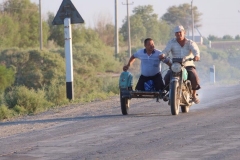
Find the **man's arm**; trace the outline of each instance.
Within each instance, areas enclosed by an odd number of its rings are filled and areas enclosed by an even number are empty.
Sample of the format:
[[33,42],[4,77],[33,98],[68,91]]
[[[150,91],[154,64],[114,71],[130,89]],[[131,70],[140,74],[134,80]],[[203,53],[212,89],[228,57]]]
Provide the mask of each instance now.
[[167,44],[165,48],[159,56],[160,60],[162,60],[168,56],[171,50],[172,46],[172,40],[170,40]]
[[135,57],[132,55],[129,60],[127,65],[126,65],[123,67],[123,71],[127,71],[131,65],[132,65],[135,60]]
[[199,61],[200,59],[200,51],[198,45],[194,42],[192,42],[191,46],[191,50],[194,56],[194,61]]

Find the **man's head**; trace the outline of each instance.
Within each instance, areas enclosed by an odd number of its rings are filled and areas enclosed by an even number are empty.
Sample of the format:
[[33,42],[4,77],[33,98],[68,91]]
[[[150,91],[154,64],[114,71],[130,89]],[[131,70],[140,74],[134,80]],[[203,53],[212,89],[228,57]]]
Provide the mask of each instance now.
[[154,49],[154,43],[153,39],[149,38],[146,38],[144,41],[144,45],[146,49],[148,52],[152,52]]
[[178,40],[183,40],[185,37],[185,31],[183,26],[181,24],[180,26],[176,26],[174,29],[175,35]]
[[174,29],[175,34],[177,32],[185,31],[184,30],[184,28],[181,24],[180,26],[176,26]]

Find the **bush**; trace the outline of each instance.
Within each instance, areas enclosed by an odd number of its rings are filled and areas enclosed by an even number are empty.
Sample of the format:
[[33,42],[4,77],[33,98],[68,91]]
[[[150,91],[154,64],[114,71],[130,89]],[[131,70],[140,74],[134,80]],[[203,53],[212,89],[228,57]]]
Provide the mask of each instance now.
[[12,68],[9,68],[9,69],[4,66],[1,66],[0,64],[0,93],[2,93],[7,87],[11,86],[14,82],[15,76],[14,77],[14,72]]
[[65,104],[69,101],[68,100],[66,97],[66,87],[65,83],[57,82],[59,81],[55,80],[51,83],[51,85],[47,87],[46,94],[46,99],[50,102],[54,103],[56,105],[60,105]]
[[0,120],[7,119],[11,117],[12,117],[12,113],[11,110],[9,110],[6,106],[2,105],[0,107]]
[[16,114],[19,115],[24,115],[28,113],[26,109],[24,107],[17,105],[13,108],[13,112],[14,110]]
[[104,78],[103,77],[102,88],[101,90],[106,93],[120,94],[119,93],[119,77],[114,78],[108,77]]
[[5,96],[5,100],[7,105],[9,108],[13,108],[17,106],[20,106],[24,108],[28,114],[32,114],[36,113],[40,111],[43,111],[50,107],[53,104],[49,102],[45,99],[45,92],[42,90],[38,90],[36,91],[32,89],[29,89],[24,86],[20,86],[13,88],[13,90],[8,92]]

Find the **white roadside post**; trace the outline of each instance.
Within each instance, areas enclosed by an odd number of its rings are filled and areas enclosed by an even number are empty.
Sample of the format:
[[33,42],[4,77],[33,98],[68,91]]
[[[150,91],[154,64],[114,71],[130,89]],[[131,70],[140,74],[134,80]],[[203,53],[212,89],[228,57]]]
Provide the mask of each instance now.
[[71,19],[69,18],[65,18],[64,21],[64,27],[65,45],[65,49],[66,73],[66,82],[67,98],[70,99],[74,99],[73,81],[73,67],[72,50],[72,36],[71,23]]
[[81,16],[76,9],[71,0],[63,0],[59,9],[52,23],[54,25],[60,25],[64,24],[64,30],[65,48],[65,52],[66,72],[66,91],[67,97],[69,100],[73,100],[74,98],[73,78],[73,67],[72,48],[72,33],[71,24],[84,23],[84,21]]
[[211,84],[215,84],[215,66],[214,64],[211,68],[210,66],[210,82]]

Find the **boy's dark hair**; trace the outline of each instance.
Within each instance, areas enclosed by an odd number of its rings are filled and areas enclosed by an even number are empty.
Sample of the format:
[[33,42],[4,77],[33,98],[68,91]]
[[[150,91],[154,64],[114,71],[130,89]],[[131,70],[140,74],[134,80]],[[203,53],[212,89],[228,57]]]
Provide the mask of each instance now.
[[146,45],[148,41],[152,41],[154,39],[150,38],[146,38],[144,41],[144,45]]

